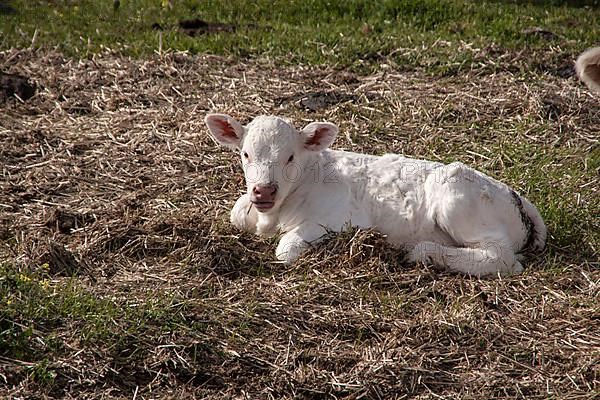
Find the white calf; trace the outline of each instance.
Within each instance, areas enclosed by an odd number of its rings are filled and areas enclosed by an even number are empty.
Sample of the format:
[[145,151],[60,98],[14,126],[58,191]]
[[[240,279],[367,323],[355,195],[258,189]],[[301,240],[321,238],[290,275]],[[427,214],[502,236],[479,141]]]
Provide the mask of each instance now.
[[275,252],[278,259],[290,263],[329,231],[340,231],[350,226],[375,229],[386,235],[391,244],[407,248],[409,261],[430,263],[471,275],[509,274],[522,272],[519,256],[525,250],[543,250],[546,236],[546,228],[536,208],[526,199],[507,186],[460,163],[444,164],[391,154],[378,156],[328,150],[339,130],[331,123],[311,123],[299,132],[286,120],[271,116],[259,116],[245,127],[231,117],[223,114],[210,114],[204,119],[213,137],[220,143],[240,152],[248,192],[239,198],[231,212],[231,222],[240,229],[263,235],[272,235],[279,231],[283,234]]
[[576,62],[576,71],[581,80],[592,90],[600,92],[600,47],[596,47],[586,51],[579,56]]

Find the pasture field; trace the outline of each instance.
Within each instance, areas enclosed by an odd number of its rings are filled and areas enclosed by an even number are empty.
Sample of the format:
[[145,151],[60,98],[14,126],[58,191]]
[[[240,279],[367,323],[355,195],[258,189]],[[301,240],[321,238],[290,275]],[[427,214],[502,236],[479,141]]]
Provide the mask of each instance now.
[[[28,101],[0,96],[0,397],[12,399],[430,399],[592,399],[600,396],[600,96],[592,94],[573,75],[573,62],[579,52],[598,43],[600,12],[597,2],[425,1],[342,2],[311,1],[121,1],[116,8],[111,1],[0,1],[0,71],[28,77],[38,90]],[[403,250],[390,248],[378,233],[355,230],[333,237],[290,267],[274,261],[275,239],[263,239],[236,231],[228,222],[228,211],[245,187],[236,155],[213,144],[202,121],[208,111],[227,112],[245,123],[258,113],[288,116],[299,126],[313,120],[329,120],[341,127],[334,148],[379,154],[390,152],[442,161],[462,161],[514,187],[537,205],[550,230],[547,251],[531,257],[522,276],[483,280],[402,263]],[[184,19],[210,21],[209,32],[186,32],[178,24]]]

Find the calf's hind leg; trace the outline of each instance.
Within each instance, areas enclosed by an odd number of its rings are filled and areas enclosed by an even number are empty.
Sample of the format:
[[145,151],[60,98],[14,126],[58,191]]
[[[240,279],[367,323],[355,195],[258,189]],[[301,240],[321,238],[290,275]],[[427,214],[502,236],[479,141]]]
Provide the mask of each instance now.
[[426,264],[432,264],[436,266],[449,269],[458,272],[479,277],[499,274],[504,275],[518,274],[524,270],[522,266],[511,249],[499,243],[493,242],[474,248],[444,246],[437,243],[424,241],[419,243],[409,252],[408,259],[412,262],[422,262]]
[[520,217],[512,202],[511,192],[508,187],[460,163],[453,163],[439,169],[426,180],[425,187],[425,194],[429,201],[429,216],[434,225],[452,239],[444,245],[427,241],[419,242],[409,254],[409,259],[433,264],[470,275],[480,276],[501,274],[505,275],[519,273],[524,269],[515,256],[514,239],[509,236],[513,224],[521,224]]

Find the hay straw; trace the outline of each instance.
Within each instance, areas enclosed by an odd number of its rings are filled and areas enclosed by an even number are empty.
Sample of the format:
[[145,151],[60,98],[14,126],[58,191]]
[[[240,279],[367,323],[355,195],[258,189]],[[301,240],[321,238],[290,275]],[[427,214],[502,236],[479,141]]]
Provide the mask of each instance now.
[[[56,281],[75,274],[78,283],[97,296],[140,304],[161,293],[179,300],[185,320],[202,324],[203,330],[160,331],[150,338],[124,338],[126,362],[116,362],[113,348],[93,348],[78,341],[76,325],[56,328],[66,348],[49,361],[60,377],[50,396],[69,398],[175,398],[461,398],[594,398],[599,391],[600,339],[598,266],[576,257],[558,273],[544,267],[551,259],[535,261],[525,275],[510,279],[478,280],[400,263],[402,252],[388,247],[383,237],[373,232],[353,231],[337,236],[289,268],[273,261],[274,242],[239,233],[227,224],[228,210],[245,186],[235,155],[214,146],[201,122],[206,111],[224,111],[246,122],[261,112],[285,115],[301,124],[326,118],[340,125],[342,133],[335,147],[373,153],[396,152],[442,160],[451,157],[501,175],[506,160],[488,149],[498,140],[525,141],[540,149],[575,148],[581,153],[597,151],[599,120],[597,102],[575,81],[546,76],[528,82],[508,71],[490,75],[472,74],[435,79],[419,73],[396,73],[393,69],[371,76],[360,76],[327,67],[276,67],[265,61],[240,62],[220,57],[167,54],[140,61],[106,54],[75,62],[54,53],[10,50],[0,54],[6,69],[33,77],[40,90],[30,102],[7,102],[0,117],[0,210],[3,240],[0,257],[16,265],[50,264]],[[1,360],[2,368],[22,377],[0,391],[9,396],[30,396],[36,388],[27,383],[18,360]],[[305,94],[325,91],[342,100],[312,112],[299,102]],[[581,202],[593,205],[597,176],[581,190]],[[512,183],[527,192],[528,166],[525,159],[522,178]],[[476,127],[494,125],[499,135],[491,137]]]

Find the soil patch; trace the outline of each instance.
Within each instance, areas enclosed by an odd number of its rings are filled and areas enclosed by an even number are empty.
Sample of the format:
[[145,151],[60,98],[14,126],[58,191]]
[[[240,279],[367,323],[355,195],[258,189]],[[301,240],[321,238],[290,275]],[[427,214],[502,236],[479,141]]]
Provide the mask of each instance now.
[[182,31],[186,34],[192,37],[208,34],[222,32],[233,32],[237,29],[236,25],[232,24],[209,22],[197,18],[190,20],[183,20],[179,22],[179,26]]
[[30,83],[27,77],[16,74],[11,74],[0,72],[0,103],[5,101],[10,98],[16,96],[23,101],[26,101],[35,95],[36,89],[35,85]]

